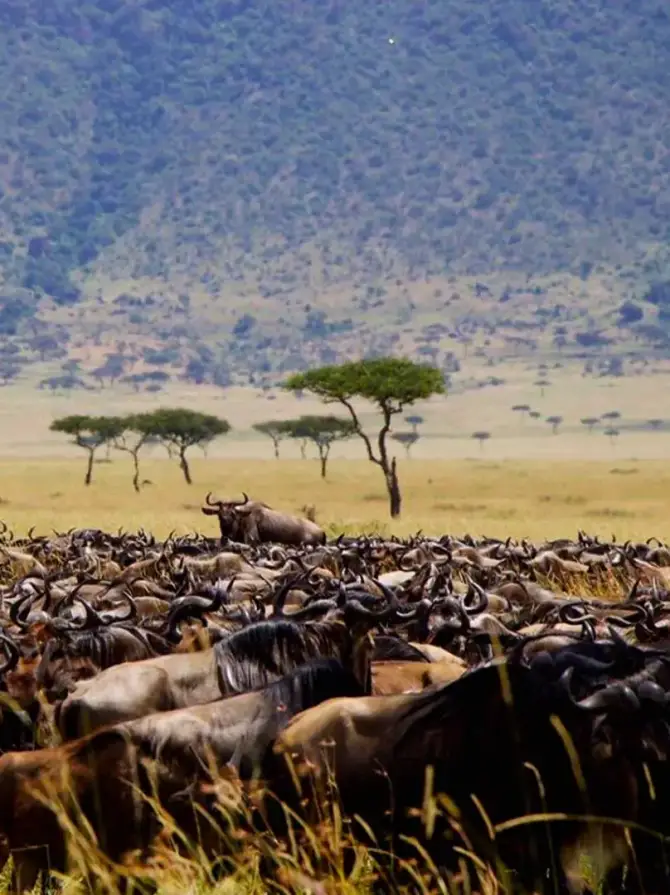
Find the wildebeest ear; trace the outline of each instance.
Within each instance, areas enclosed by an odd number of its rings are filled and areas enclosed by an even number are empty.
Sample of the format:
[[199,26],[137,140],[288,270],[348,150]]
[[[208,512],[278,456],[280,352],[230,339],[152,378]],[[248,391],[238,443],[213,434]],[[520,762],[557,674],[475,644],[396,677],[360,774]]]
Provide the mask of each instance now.
[[207,507],[201,507],[201,512],[206,515],[211,516],[216,516],[219,512],[219,508]]

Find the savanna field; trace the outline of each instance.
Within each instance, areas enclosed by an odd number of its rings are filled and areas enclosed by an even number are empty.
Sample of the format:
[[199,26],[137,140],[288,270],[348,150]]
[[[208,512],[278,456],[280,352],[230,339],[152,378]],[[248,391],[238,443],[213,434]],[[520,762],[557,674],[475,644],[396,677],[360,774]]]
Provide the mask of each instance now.
[[192,465],[194,484],[186,485],[176,463],[152,458],[141,463],[141,477],[146,481],[139,495],[132,490],[130,464],[123,456],[96,463],[92,486],[83,485],[84,459],[0,460],[0,517],[20,536],[33,527],[36,534],[87,526],[111,531],[144,529],[164,538],[170,531],[181,534],[194,530],[217,535],[216,521],[204,517],[199,509],[207,491],[223,499],[240,499],[243,491],[275,508],[304,515],[305,507],[313,507],[317,521],[331,534],[367,532],[408,536],[420,531],[433,535],[449,533],[537,539],[576,536],[578,529],[620,540],[670,537],[667,496],[670,492],[670,469],[665,461],[606,460],[590,461],[401,460],[399,472],[404,501],[402,517],[390,522],[383,480],[376,467],[364,460],[331,460],[325,482],[315,460],[280,460],[203,459],[195,453]]
[[[606,654],[611,616],[625,635],[656,643],[665,620],[662,590],[668,572],[659,542],[670,541],[668,431],[646,431],[644,421],[663,414],[658,402],[668,374],[640,382],[585,379],[572,369],[542,396],[529,371],[514,369],[505,387],[464,390],[417,404],[421,435],[407,456],[403,446],[393,441],[403,502],[400,518],[391,519],[384,479],[356,436],[334,444],[323,479],[313,443],[302,460],[296,440],[285,439],[275,460],[271,441],[252,429],[257,422],[333,411],[316,399],[180,386],[160,398],[116,389],[76,396],[45,393],[25,385],[4,390],[0,416],[0,518],[6,527],[0,542],[19,553],[0,556],[5,605],[19,621],[39,606],[16,610],[26,598],[18,583],[34,566],[26,550],[54,576],[50,588],[67,592],[82,571],[86,598],[101,613],[124,613],[125,592],[159,614],[136,622],[92,621],[89,646],[109,628],[138,625],[163,638],[171,611],[169,602],[151,608],[154,597],[173,599],[179,592],[183,561],[195,561],[186,598],[197,618],[216,597],[218,582],[241,574],[225,565],[212,574],[196,564],[217,549],[197,540],[194,533],[218,539],[217,519],[200,512],[208,492],[222,500],[241,500],[243,493],[281,511],[316,520],[329,538],[371,536],[360,548],[373,576],[400,575],[394,591],[409,614],[418,595],[447,603],[429,633],[417,627],[413,636],[429,649],[448,644],[451,658],[414,662],[425,677],[418,685],[411,669],[390,670],[372,662],[375,699],[413,698],[436,684],[462,674],[499,647],[509,650],[525,632],[566,627],[586,651],[594,624]],[[45,754],[41,795],[68,836],[71,860],[62,882],[66,892],[75,892],[84,879],[110,895],[122,891],[124,882],[163,893],[310,893],[326,895],[391,891],[382,876],[387,849],[355,841],[336,807],[297,822],[297,838],[277,841],[249,832],[254,799],[241,805],[236,783],[219,763],[212,775],[216,801],[192,802],[225,833],[226,868],[215,875],[210,841],[183,835],[166,809],[165,792],[141,793],[163,829],[148,854],[124,853],[121,866],[112,860],[100,830],[92,835],[86,800],[77,808],[82,779],[68,761]],[[187,453],[193,484],[187,484],[176,460],[159,444],[146,445],[139,457],[140,493],[133,491],[131,457],[112,446],[96,449],[91,486],[84,485],[87,454],[64,433],[49,431],[52,420],[72,413],[123,414],[151,411],[157,406],[196,407],[230,421],[231,432]],[[418,862],[405,868],[401,891],[455,895],[553,894],[550,875],[539,885],[518,889],[456,823],[464,869],[440,871],[420,840]],[[290,612],[303,600],[332,599],[331,565],[307,579],[288,554],[250,548],[251,569],[244,565],[234,602],[247,607],[241,634],[263,600],[269,618],[282,581],[289,582]],[[591,838],[581,839],[563,863],[576,892],[619,893],[611,884],[600,890],[606,866],[595,809],[587,817]],[[136,581],[123,566],[160,553],[143,535],[172,539],[167,560]],[[42,746],[63,736],[54,708],[57,689],[51,684],[43,710]],[[557,820],[549,809],[529,818],[521,807],[495,834]],[[427,553],[406,560],[382,544],[419,535]],[[422,802],[426,831],[447,808],[429,792]],[[83,527],[108,533],[88,547],[60,535]],[[581,421],[617,408],[617,436],[608,436],[605,420],[588,429]],[[486,697],[465,694],[459,708],[465,725],[473,705],[480,711]],[[363,404],[360,415],[369,434],[378,431],[379,415]],[[355,592],[360,575],[342,559],[338,572]],[[578,676],[571,698],[598,699],[600,691],[587,688]],[[481,718],[467,741],[493,744]],[[91,583],[91,551],[100,553],[101,584]],[[467,626],[452,641],[436,632],[441,624]],[[376,639],[404,629],[398,619],[374,630]],[[212,605],[207,627],[217,630],[226,614]],[[519,404],[543,409],[534,419],[511,410]],[[17,877],[10,859],[2,877],[9,892]],[[122,683],[123,699],[143,692],[139,683]],[[178,741],[195,718],[174,719]],[[519,577],[529,583],[529,605],[514,587]],[[450,556],[430,546],[446,536],[450,537]],[[379,597],[358,591],[355,598],[379,607]],[[21,632],[7,620],[21,643],[31,639],[30,625]],[[303,702],[287,700],[291,712],[313,710]],[[448,607],[452,592],[462,605],[454,617]],[[56,626],[48,636],[86,638],[86,632],[63,635]],[[130,533],[132,550],[124,557],[122,533]],[[114,688],[102,683],[102,697],[116,700]],[[17,672],[30,669],[28,646]],[[552,414],[561,417],[555,432],[546,421]],[[552,547],[552,539],[572,539],[571,544]],[[636,578],[642,590],[626,600]],[[188,787],[201,778],[195,771],[184,783]],[[19,856],[19,874],[32,872]],[[46,822],[36,816],[31,825],[41,830]],[[76,600],[64,614],[82,611]],[[664,825],[643,816],[654,831]],[[472,434],[485,429],[490,437],[480,440]],[[558,790],[570,789],[571,772]],[[346,863],[344,843],[354,843]],[[424,772],[425,759],[410,764]],[[402,675],[384,683],[383,673]],[[245,710],[241,725],[256,714]],[[272,656],[269,645],[258,661]],[[394,432],[408,428],[398,420]]]
[[668,895],[670,891],[670,339],[669,162],[670,16],[667,0],[505,0],[311,0],[0,0],[0,821],[0,895],[350,895]]

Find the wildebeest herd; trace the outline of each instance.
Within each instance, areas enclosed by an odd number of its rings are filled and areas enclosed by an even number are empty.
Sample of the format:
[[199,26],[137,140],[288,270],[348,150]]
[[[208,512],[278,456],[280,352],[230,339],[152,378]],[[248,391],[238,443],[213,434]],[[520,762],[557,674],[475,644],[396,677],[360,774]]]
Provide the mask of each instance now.
[[51,872],[68,872],[74,840],[85,833],[119,874],[128,855],[145,864],[166,837],[166,819],[181,831],[175,849],[198,847],[224,873],[236,864],[241,848],[256,847],[260,871],[271,885],[278,857],[329,817],[341,818],[341,860],[346,871],[363,845],[374,853],[379,891],[403,888],[428,864],[445,880],[461,879],[465,891],[481,891],[483,867],[513,892],[576,892],[593,885],[580,862],[597,854],[602,893],[662,893],[670,886],[665,839],[670,833],[670,549],[659,541],[608,543],[586,535],[539,544],[482,537],[341,537],[328,541],[315,524],[282,516],[259,502],[213,502],[209,495],[202,512],[219,516],[221,537],[171,536],[161,543],[145,532],[111,534],[90,528],[17,539],[4,525],[0,537],[1,632],[0,827],[3,861],[13,858],[12,888],[24,892]]

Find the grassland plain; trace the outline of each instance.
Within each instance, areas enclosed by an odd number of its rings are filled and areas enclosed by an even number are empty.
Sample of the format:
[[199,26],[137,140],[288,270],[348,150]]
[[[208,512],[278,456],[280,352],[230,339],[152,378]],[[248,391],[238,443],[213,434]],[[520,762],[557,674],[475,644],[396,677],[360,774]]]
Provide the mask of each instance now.
[[670,538],[667,496],[670,492],[670,470],[664,462],[520,461],[497,462],[485,460],[402,462],[400,472],[405,504],[401,518],[389,524],[387,501],[379,471],[366,460],[333,460],[327,481],[321,480],[316,461],[287,460],[193,459],[194,485],[186,485],[175,462],[153,459],[143,463],[142,476],[150,481],[138,496],[132,491],[130,464],[123,458],[97,464],[93,485],[83,485],[83,457],[79,460],[7,460],[0,462],[0,515],[17,534],[35,526],[35,531],[66,530],[74,526],[94,526],[109,530],[144,528],[162,537],[172,530],[182,533],[196,529],[216,535],[216,523],[200,514],[201,501],[209,489],[223,496],[239,497],[242,490],[279,508],[300,513],[307,506],[315,507],[317,520],[331,533],[378,532],[407,536],[421,530],[428,534],[465,533],[534,538],[575,536],[579,529],[618,539],[656,537]]
[[[574,535],[578,528],[624,537],[670,536],[666,496],[670,491],[670,422],[661,431],[644,430],[648,419],[662,418],[670,388],[670,374],[616,378],[583,377],[575,368],[549,370],[543,390],[537,386],[537,367],[509,362],[501,385],[476,387],[490,372],[484,364],[473,365],[471,379],[460,378],[446,396],[413,407],[424,419],[410,460],[397,445],[404,500],[403,517],[389,529],[385,494],[379,470],[365,460],[361,443],[357,438],[334,445],[327,481],[320,480],[315,460],[301,461],[297,444],[282,442],[280,461],[271,460],[272,444],[250,428],[261,420],[341,410],[306,396],[300,400],[277,389],[268,391],[245,388],[219,389],[179,381],[157,396],[117,387],[81,394],[53,394],[35,389],[29,380],[4,388],[0,395],[0,515],[18,531],[80,525],[132,529],[141,526],[161,534],[206,526],[198,506],[207,489],[231,497],[243,490],[283,509],[297,511],[314,504],[318,520],[332,531],[381,529],[395,534],[461,532],[537,537]],[[83,487],[84,454],[64,437],[48,431],[51,420],[70,413],[121,414],[172,405],[192,407],[228,418],[234,431],[212,444],[205,455],[192,449],[194,484],[190,489],[159,446],[147,451],[142,461],[142,477],[151,481],[138,496],[131,491],[129,459],[116,451],[101,455],[91,488]],[[589,433],[580,419],[617,411],[617,438],[606,437],[604,420]],[[379,420],[367,406],[360,416],[371,434]],[[541,415],[535,420],[510,408],[525,404]],[[554,414],[563,418],[556,435],[545,419]],[[481,447],[471,435],[483,429],[492,435]],[[398,417],[396,432],[409,427]]]

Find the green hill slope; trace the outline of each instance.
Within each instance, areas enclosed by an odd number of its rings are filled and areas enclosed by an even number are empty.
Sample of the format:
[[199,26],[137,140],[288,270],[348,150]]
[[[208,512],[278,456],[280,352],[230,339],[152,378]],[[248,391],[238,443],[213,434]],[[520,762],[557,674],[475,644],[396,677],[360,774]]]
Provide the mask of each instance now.
[[[109,341],[123,334],[170,344],[180,364],[198,342],[235,357],[241,337],[247,364],[265,371],[328,355],[334,336],[346,353],[365,332],[369,351],[388,347],[403,327],[413,347],[418,330],[437,322],[500,321],[499,301],[510,293],[513,276],[600,275],[595,291],[560,286],[569,312],[565,333],[613,327],[621,300],[643,295],[650,280],[664,281],[670,198],[670,119],[670,10],[662,0],[404,0],[193,0],[189,3],[163,0],[8,0],[0,5],[0,260],[4,279],[0,331],[23,336],[34,308],[64,339]],[[667,350],[665,300],[644,307],[641,338]],[[488,292],[461,295],[465,275],[484,278]],[[151,293],[153,309],[132,302]],[[416,297],[412,283],[434,283]],[[527,318],[528,298],[516,312]],[[611,342],[629,342],[618,330]]]

